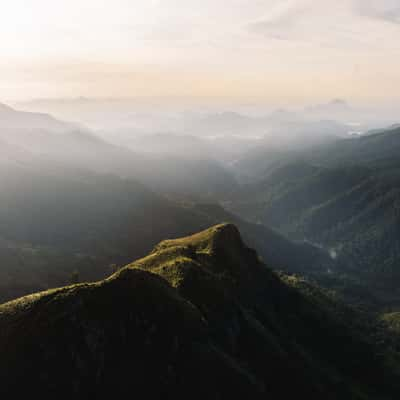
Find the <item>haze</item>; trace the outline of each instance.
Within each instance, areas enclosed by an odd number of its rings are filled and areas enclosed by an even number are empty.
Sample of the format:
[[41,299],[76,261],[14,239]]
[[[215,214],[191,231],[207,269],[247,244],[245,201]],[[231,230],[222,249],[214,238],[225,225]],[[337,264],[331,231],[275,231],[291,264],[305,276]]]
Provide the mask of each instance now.
[[286,1],[266,0],[247,1],[241,0],[222,1],[218,0],[157,0],[144,2],[136,0],[74,0],[58,2],[47,0],[5,0],[1,2],[0,19],[1,50],[0,71],[0,86],[3,100],[23,100],[35,98],[91,96],[90,97],[182,96],[236,100],[260,99],[271,104],[304,104],[338,97],[365,103],[388,103],[398,97],[400,58],[400,9],[396,0],[344,0],[328,1],[290,0]]
[[400,17],[400,0],[0,0],[0,399],[116,400],[125,398],[191,400],[217,399],[400,400]]

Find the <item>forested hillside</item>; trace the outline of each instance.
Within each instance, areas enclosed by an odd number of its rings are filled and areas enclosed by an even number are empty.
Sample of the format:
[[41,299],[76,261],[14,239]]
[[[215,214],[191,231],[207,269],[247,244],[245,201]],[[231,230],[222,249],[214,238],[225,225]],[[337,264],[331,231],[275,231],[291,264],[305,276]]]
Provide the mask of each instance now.
[[31,396],[84,399],[92,396],[99,399],[135,394],[149,399],[170,398],[183,399],[189,397],[195,399],[212,398],[229,399],[242,396],[254,399],[300,396],[312,399],[396,399],[400,393],[397,374],[388,368],[399,356],[388,346],[378,346],[371,341],[371,329],[358,314],[314,288],[298,285],[296,279],[277,275],[260,262],[255,251],[245,246],[236,227],[232,225],[219,225],[192,236],[162,242],[146,257],[136,261],[103,281],[66,287],[25,297],[0,306],[0,379],[8,384],[0,387],[2,396]]
[[270,226],[293,239],[311,242],[326,249],[336,261],[336,276],[343,274],[348,275],[348,281],[363,282],[375,291],[387,304],[397,303],[399,298],[400,269],[398,267],[400,256],[399,218],[400,214],[400,166],[397,156],[400,150],[400,132],[398,128],[358,138],[342,140],[330,145],[299,154],[286,154],[280,159],[266,168],[263,174],[256,173],[259,178],[255,182],[244,185],[234,198],[225,203],[230,209],[249,220]]

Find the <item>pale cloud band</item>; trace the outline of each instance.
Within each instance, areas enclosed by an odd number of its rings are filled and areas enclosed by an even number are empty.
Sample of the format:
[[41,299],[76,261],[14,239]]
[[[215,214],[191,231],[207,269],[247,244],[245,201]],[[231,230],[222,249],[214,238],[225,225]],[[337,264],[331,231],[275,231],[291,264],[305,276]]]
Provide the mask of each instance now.
[[47,0],[2,0],[0,7],[0,34],[2,41],[0,52],[0,87],[4,97],[94,96],[167,95],[238,96],[263,96],[270,99],[280,98],[312,99],[335,96],[362,99],[381,97],[395,98],[400,79],[400,8],[398,0],[252,0],[157,0],[144,2],[137,0],[73,0],[58,2]]

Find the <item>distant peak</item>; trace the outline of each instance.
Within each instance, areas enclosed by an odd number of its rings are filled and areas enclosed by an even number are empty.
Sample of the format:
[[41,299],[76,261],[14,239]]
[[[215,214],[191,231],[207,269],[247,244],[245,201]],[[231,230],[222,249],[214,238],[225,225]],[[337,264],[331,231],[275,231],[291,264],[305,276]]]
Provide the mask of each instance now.
[[6,113],[15,112],[15,110],[7,105],[6,105],[2,103],[0,103],[0,113],[6,112],[8,112]]
[[348,102],[344,99],[340,98],[335,98],[325,103],[312,105],[313,106],[306,107],[306,111],[324,112],[328,112],[333,111],[333,112],[340,111],[347,111],[351,109],[351,107]]
[[335,105],[341,105],[346,106],[348,105],[346,101],[346,100],[339,98],[335,98],[330,101],[330,104]]

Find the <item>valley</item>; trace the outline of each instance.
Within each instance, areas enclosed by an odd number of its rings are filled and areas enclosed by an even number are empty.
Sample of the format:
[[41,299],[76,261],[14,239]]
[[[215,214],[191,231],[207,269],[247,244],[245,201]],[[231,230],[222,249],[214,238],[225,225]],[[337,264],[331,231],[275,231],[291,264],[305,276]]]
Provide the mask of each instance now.
[[[0,348],[3,354],[0,377],[9,384],[2,388],[5,396],[28,394],[17,382],[28,376],[29,392],[45,385],[44,397],[94,396],[105,399],[115,392],[122,397],[132,389],[128,383],[116,390],[116,379],[128,380],[127,371],[136,371],[135,389],[155,399],[162,395],[182,397],[199,384],[199,367],[207,370],[196,398],[217,394],[223,399],[240,393],[257,397],[300,394],[309,398],[395,399],[400,390],[397,379],[400,346],[397,323],[400,300],[399,285],[398,200],[400,130],[395,128],[349,138],[336,135],[299,147],[295,142],[269,146],[258,142],[232,151],[233,141],[220,140],[217,148],[200,138],[180,144],[180,136],[162,135],[136,139],[143,147],[135,150],[106,141],[87,129],[49,117],[21,112],[17,120],[27,118],[32,129],[20,124],[1,127],[0,216],[0,302]],[[156,140],[161,145],[154,152],[145,150]],[[157,369],[155,386],[150,383],[150,370]],[[128,358],[137,355],[135,363],[128,368]],[[56,372],[48,368],[48,361],[58,366]],[[20,113],[6,107],[2,113]],[[33,330],[29,340],[25,335],[26,329]],[[294,385],[285,387],[285,379],[290,379]],[[70,331],[69,340],[62,334]]]

